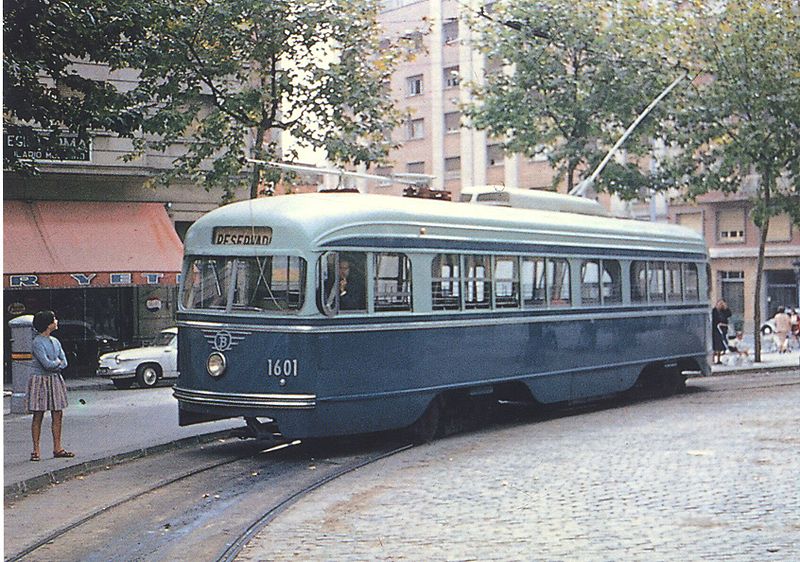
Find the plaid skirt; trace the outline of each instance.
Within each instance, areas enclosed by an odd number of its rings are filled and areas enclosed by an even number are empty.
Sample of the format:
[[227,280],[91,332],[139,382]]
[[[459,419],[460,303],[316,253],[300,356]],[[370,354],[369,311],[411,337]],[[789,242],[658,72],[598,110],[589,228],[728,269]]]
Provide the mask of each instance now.
[[68,404],[67,399],[67,391],[65,383],[60,373],[56,373],[51,375],[40,375],[34,374],[30,376],[27,388],[27,408],[29,412],[40,411],[48,411],[62,410],[66,408]]

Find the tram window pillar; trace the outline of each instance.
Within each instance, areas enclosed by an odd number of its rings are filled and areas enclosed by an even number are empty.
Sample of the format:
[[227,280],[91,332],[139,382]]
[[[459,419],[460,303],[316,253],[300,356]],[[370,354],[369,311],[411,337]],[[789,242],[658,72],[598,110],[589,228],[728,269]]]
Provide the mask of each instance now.
[[630,272],[631,262],[627,260],[620,260],[621,274],[621,303],[628,306],[631,302],[631,287]]
[[434,254],[419,254],[415,255],[411,254],[409,257],[411,261],[412,291],[412,300],[414,312],[430,312],[432,309],[432,294],[431,290],[432,282],[432,278],[431,273]]

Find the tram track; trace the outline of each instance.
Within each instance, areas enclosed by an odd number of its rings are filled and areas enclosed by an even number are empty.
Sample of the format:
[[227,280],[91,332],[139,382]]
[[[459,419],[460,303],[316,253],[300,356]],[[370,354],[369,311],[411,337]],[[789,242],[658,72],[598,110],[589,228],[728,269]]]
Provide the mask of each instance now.
[[10,556],[5,560],[164,560],[185,558],[188,552],[199,559],[233,560],[250,539],[289,506],[338,477],[408,449],[412,446],[395,441],[378,446],[362,441],[334,441],[309,446],[296,442],[277,447],[227,457],[161,480],[153,484],[110,501],[49,532]]

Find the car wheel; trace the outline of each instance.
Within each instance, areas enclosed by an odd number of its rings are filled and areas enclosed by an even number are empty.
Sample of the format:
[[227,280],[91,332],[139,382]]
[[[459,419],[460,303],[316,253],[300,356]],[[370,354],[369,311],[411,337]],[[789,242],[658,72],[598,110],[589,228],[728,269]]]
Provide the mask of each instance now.
[[116,379],[112,381],[113,385],[118,389],[129,389],[133,383],[133,379]]
[[773,331],[771,327],[768,325],[766,325],[762,327],[761,331],[763,335],[771,335]]
[[136,379],[139,386],[143,388],[151,388],[156,385],[161,376],[160,368],[158,366],[150,364],[144,364],[146,365],[141,365],[137,368]]

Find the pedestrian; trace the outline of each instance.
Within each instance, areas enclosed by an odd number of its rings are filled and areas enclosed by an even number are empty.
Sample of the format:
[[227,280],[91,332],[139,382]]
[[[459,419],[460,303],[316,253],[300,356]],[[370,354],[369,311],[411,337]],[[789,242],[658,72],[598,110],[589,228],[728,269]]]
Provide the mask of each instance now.
[[789,335],[791,328],[791,320],[789,315],[785,312],[785,308],[783,306],[779,306],[773,319],[775,326],[776,338],[776,342],[778,345],[779,353],[784,353],[788,352]]
[[30,461],[39,461],[41,457],[40,446],[40,435],[45,411],[50,411],[51,416],[54,458],[73,458],[75,454],[64,449],[61,442],[63,411],[67,406],[66,386],[61,372],[67,365],[67,360],[59,340],[51,335],[58,327],[58,321],[53,311],[46,310],[35,313],[32,324],[38,334],[34,337],[32,347],[32,369],[27,388],[27,409],[33,414],[32,427],[33,450]]
[[790,315],[791,327],[791,334],[795,341],[795,345],[800,349],[800,315],[797,308],[793,308]]
[[713,364],[721,364],[721,356],[727,349],[728,320],[732,314],[724,299],[719,299],[712,311],[712,332]]

